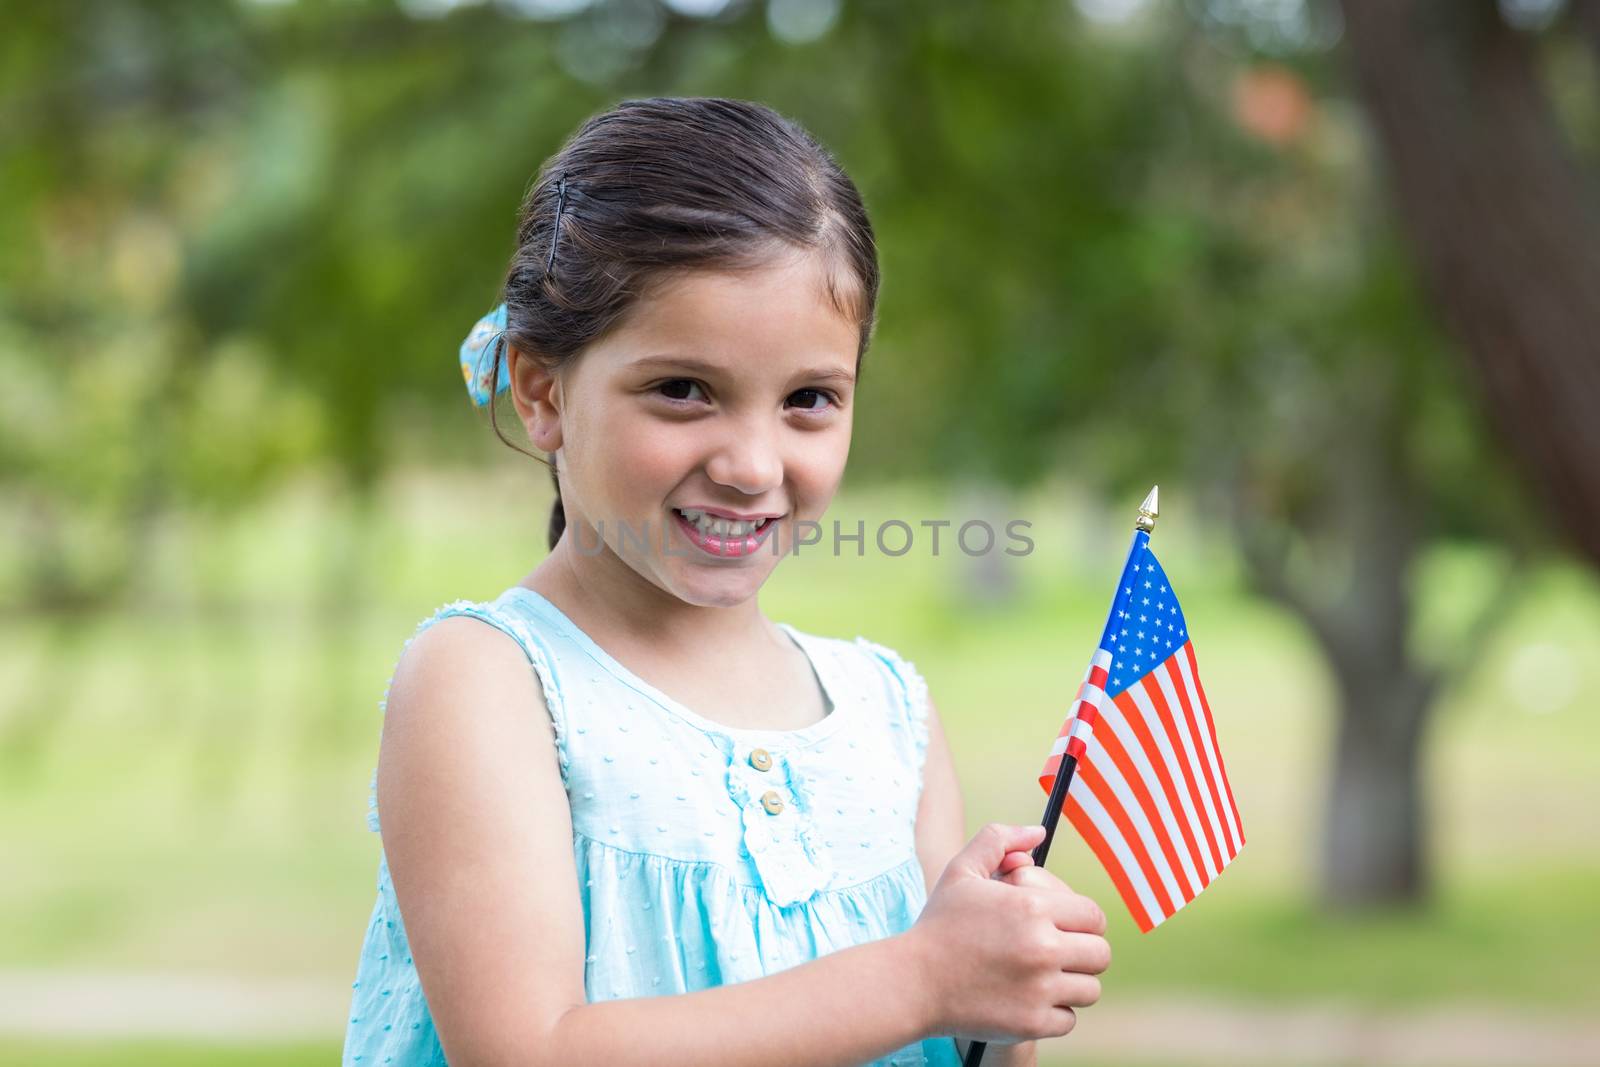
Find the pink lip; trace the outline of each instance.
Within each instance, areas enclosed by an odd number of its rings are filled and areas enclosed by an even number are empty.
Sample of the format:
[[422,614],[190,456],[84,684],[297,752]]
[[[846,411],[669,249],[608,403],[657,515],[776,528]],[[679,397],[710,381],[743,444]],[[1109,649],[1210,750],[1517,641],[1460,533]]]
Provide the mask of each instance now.
[[687,539],[709,554],[721,558],[736,558],[753,554],[776,526],[776,521],[769,521],[756,533],[736,538],[721,538],[703,533],[674,509],[674,518]]
[[754,522],[781,517],[778,513],[740,513],[726,509],[701,505],[687,505],[677,510],[695,510],[719,517],[733,520]]

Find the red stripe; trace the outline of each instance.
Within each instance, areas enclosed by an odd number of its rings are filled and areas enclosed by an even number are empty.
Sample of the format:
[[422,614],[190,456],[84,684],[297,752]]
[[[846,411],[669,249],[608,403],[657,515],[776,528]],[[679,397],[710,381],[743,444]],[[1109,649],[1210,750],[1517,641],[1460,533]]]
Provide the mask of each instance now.
[[1175,653],[1160,666],[1178,698],[1183,717],[1183,724],[1188,734],[1212,803],[1212,811],[1216,813],[1220,833],[1225,839],[1221,843],[1228,853],[1229,860],[1237,853],[1238,849],[1230,830],[1216,782],[1213,779],[1210,763],[1202,746],[1196,714],[1190,703],[1181,673],[1169,666],[1179,653]]
[[1154,925],[1142,906],[1137,894],[1122,868],[1116,856],[1084,810],[1071,796],[1070,792],[1063,808],[1064,813],[1099,860],[1125,903],[1141,932],[1149,932]]
[[1162,787],[1191,857],[1193,867],[1203,886],[1209,881],[1201,855],[1165,760],[1151,733],[1143,714],[1126,690],[1116,697],[1114,701],[1135,734]]
[[1220,747],[1217,742],[1214,724],[1208,702],[1200,677],[1196,660],[1191,641],[1186,641],[1183,648],[1189,662],[1191,675],[1196,691],[1199,696],[1207,728],[1212,741],[1212,747],[1217,758],[1218,768],[1234,819],[1234,825],[1238,828],[1239,848],[1245,843],[1241,819],[1229,783]]
[[1090,672],[1089,683],[1104,691],[1108,677],[1108,672],[1106,668],[1099,666],[1093,666]]
[[[1069,737],[1074,726],[1081,720],[1092,729],[1099,716],[1099,711],[1096,705],[1087,701],[1079,700],[1075,703],[1073,713],[1069,715],[1057,737]],[[1047,758],[1039,779],[1042,789],[1047,793],[1053,788],[1053,781],[1060,758],[1057,754]],[[1069,740],[1066,752],[1077,758],[1082,758],[1084,746],[1081,741]]]
[[1148,852],[1145,840],[1137,831],[1118,797],[1091,760],[1080,764],[1078,774],[1093,793],[1113,821],[1139,866],[1157,901],[1163,915],[1172,915],[1175,910]]
[[1063,755],[1051,754],[1047,759],[1038,780],[1043,790],[1048,794],[1052,789]]
[[1121,743],[1113,729],[1104,729],[1094,736],[1116,766],[1139,802],[1176,883],[1186,903],[1194,899],[1194,894],[1163,819],[1143,777]]
[[1206,818],[1204,805],[1187,758],[1171,712],[1158,686],[1147,685],[1142,678],[1137,684],[1151,702],[1162,722],[1174,754],[1174,758],[1182,774],[1190,796],[1195,816],[1214,861],[1214,866],[1219,872],[1223,865],[1221,854],[1211,830],[1210,820]]

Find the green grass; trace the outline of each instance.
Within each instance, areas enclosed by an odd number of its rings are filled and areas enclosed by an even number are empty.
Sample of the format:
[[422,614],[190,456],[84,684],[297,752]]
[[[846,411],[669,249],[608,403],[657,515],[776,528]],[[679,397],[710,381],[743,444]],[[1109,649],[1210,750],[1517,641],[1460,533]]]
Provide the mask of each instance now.
[[341,1047],[335,1043],[255,1046],[133,1041],[128,1042],[13,1040],[0,1038],[0,1061],[15,1067],[156,1067],[324,1067],[339,1062]]
[[[73,625],[14,618],[0,624],[0,839],[6,842],[0,901],[0,967],[174,970],[326,978],[335,989],[352,975],[373,892],[378,841],[364,829],[367,781],[376,755],[379,699],[403,642],[421,618],[454,597],[491,598],[543,558],[544,482],[526,476],[417,475],[395,483],[367,517],[308,487],[227,522],[174,516],[136,609]],[[1412,1004],[1467,999],[1579,1007],[1600,997],[1600,931],[1590,901],[1600,898],[1600,782],[1594,774],[1600,707],[1600,593],[1586,574],[1555,568],[1536,576],[1525,601],[1439,711],[1425,772],[1440,898],[1429,911],[1346,920],[1320,913],[1312,891],[1332,695],[1317,651],[1292,619],[1239,593],[1226,546],[1205,538],[1180,499],[1168,499],[1160,533],[1163,561],[1181,590],[1249,842],[1237,862],[1196,903],[1149,936],[1136,933],[1091,855],[1068,833],[1059,837],[1050,868],[1102,901],[1112,916],[1116,961],[1106,989]],[[821,634],[868,637],[898,649],[923,670],[948,729],[972,823],[1036,820],[1044,800],[1034,778],[1097,636],[1127,534],[1122,516],[1095,517],[1063,495],[1039,495],[1016,509],[1033,522],[1034,554],[1014,561],[1018,595],[1002,608],[982,608],[963,595],[971,561],[959,554],[833,559],[822,553],[786,561],[761,595],[767,614]],[[1461,617],[1491,568],[1471,552],[1433,556],[1423,597],[1439,634]],[[842,495],[829,518],[955,517],[960,504],[911,489],[894,494]]]

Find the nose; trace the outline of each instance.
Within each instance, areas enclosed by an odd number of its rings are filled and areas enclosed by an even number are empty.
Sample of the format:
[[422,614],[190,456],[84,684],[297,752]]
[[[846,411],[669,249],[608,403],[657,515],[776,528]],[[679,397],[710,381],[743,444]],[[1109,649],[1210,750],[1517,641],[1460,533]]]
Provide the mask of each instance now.
[[766,426],[759,426],[746,419],[731,423],[707,464],[707,474],[714,482],[733,488],[746,495],[755,496],[771,491],[783,484],[784,464],[774,429]]

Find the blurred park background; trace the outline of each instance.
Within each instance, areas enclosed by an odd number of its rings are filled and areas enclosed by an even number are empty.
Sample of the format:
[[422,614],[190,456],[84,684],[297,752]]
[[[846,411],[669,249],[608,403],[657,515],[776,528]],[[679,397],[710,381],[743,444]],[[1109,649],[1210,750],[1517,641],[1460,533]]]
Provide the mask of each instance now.
[[383,690],[405,637],[442,602],[493,597],[544,557],[546,469],[502,446],[463,393],[455,347],[496,297],[522,192],[540,163],[586,117],[632,95],[721,95],[759,99],[800,121],[833,150],[864,192],[886,277],[836,520],[1027,519],[1031,555],[804,556],[784,562],[762,596],[767,613],[814,632],[886,642],[922,667],[950,732],[972,824],[1038,818],[1037,773],[1098,634],[1139,498],[1162,483],[1161,558],[1182,592],[1250,845],[1211,891],[1151,935],[1138,934],[1088,851],[1066,834],[1050,866],[1107,905],[1117,961],[1076,1034],[1045,1049],[1048,1064],[1600,1063],[1600,583],[1600,4],[1589,0],[926,0],[81,1],[10,0],[0,54],[0,1062],[80,1064],[312,1064],[337,1060],[379,845],[363,824]]

